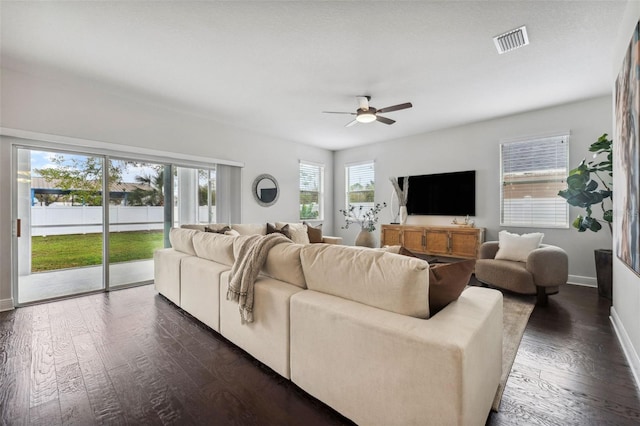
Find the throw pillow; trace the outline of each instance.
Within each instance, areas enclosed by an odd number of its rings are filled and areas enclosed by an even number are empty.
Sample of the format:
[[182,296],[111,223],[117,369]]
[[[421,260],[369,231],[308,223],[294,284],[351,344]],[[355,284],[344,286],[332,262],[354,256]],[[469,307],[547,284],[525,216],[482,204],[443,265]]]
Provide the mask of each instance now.
[[231,229],[227,231],[226,230],[225,235],[234,236],[240,236],[241,234],[237,231],[233,229]]
[[459,262],[430,265],[429,276],[429,300],[430,316],[434,315],[450,303],[458,299],[458,298],[467,285],[473,272],[476,261],[474,259]]
[[305,222],[302,223],[307,227],[307,232],[310,244],[311,243],[322,243],[323,241],[322,230],[322,224],[320,224],[315,227],[311,226],[309,223]]
[[[449,263],[436,263],[430,264],[429,275],[429,304],[430,316],[434,315],[453,301],[457,300],[469,281],[474,269],[476,261],[473,259],[464,261]],[[401,245],[398,254],[427,260],[424,256],[413,252]]]
[[291,236],[291,240],[295,243],[300,244],[305,244],[305,245],[310,243],[308,235],[307,226],[301,223],[292,223],[276,222],[275,225],[276,228],[281,229],[286,225],[288,225],[289,232]]
[[544,235],[543,233],[532,233],[520,235],[510,233],[504,230],[499,232],[499,248],[494,259],[510,260],[515,261],[526,262],[530,252],[538,248]]
[[221,227],[215,226],[205,226],[204,229],[205,232],[224,234],[228,231],[232,230],[231,229],[228,225],[225,225]]
[[403,246],[400,246],[399,252],[398,252],[399,254],[411,257],[418,257],[417,255],[408,249]]
[[287,238],[291,239],[291,236],[288,224],[279,229],[274,225],[270,223],[267,223],[266,226],[267,230],[266,231],[267,234],[276,233],[280,233],[287,237]]

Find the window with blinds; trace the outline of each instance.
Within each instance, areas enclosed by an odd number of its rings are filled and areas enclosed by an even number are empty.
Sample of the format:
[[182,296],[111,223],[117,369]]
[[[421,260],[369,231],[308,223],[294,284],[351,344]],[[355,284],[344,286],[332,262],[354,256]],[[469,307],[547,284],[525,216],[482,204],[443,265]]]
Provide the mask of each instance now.
[[566,188],[566,178],[568,171],[568,148],[569,136],[566,134],[555,136],[500,144],[501,162],[501,225],[506,226],[540,227],[553,228],[569,228],[568,205],[565,200],[557,195],[559,191]]
[[346,166],[345,171],[346,193],[346,210],[351,205],[357,207],[369,208],[374,207],[375,185],[374,162],[370,162],[355,164]]
[[300,205],[300,220],[323,220],[323,187],[324,167],[323,165],[306,162],[301,161],[299,173]]

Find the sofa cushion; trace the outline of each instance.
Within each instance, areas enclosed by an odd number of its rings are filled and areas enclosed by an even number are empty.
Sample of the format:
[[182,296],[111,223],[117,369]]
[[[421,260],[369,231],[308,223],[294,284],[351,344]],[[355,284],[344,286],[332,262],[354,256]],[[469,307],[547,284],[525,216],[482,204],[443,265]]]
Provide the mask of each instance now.
[[301,263],[300,254],[303,245],[292,243],[294,244],[279,244],[273,247],[269,252],[262,271],[266,275],[275,279],[295,285],[306,290],[306,282]]
[[336,245],[315,245],[311,244],[303,247],[301,251],[302,266],[308,288],[314,290],[352,300],[389,311],[420,318],[429,318],[428,290],[429,278],[428,263],[422,260],[364,248]]
[[235,259],[234,252],[234,237],[217,233],[200,232],[193,237],[193,243],[195,252],[198,257],[216,262],[228,266],[233,265]]
[[309,240],[310,243],[323,243],[322,226],[322,224],[319,224],[315,227],[306,222],[302,222],[307,228],[307,233]]
[[504,230],[499,232],[499,248],[494,259],[526,262],[530,252],[539,247],[540,244],[544,235],[543,233],[533,233],[518,235]]
[[266,235],[266,224],[261,223],[259,224],[231,224],[231,228],[236,231],[241,235]]
[[308,235],[307,226],[303,224],[299,223],[294,223],[276,222],[275,225],[278,229],[284,228],[283,227],[288,224],[291,238],[294,243],[303,244],[308,244],[310,243]]
[[468,284],[476,262],[475,259],[450,263],[443,263],[430,265],[429,282],[429,301],[430,315],[432,316],[450,303],[458,299],[458,298]]
[[192,240],[194,235],[200,232],[193,229],[173,228],[170,231],[169,237],[172,248],[183,253],[192,255],[196,255]]

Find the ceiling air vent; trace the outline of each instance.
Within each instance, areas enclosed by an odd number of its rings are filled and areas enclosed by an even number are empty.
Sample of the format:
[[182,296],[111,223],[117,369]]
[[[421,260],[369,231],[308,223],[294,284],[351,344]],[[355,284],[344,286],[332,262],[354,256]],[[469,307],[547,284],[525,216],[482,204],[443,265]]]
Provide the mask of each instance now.
[[497,36],[493,39],[499,54],[502,54],[516,49],[525,46],[529,44],[529,41],[525,25],[521,27],[510,31],[503,34]]

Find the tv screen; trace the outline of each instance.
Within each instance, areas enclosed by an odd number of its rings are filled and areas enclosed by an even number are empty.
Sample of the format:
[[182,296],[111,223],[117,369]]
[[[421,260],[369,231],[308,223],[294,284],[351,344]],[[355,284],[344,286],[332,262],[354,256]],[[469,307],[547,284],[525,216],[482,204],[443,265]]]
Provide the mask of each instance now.
[[[413,176],[409,176],[409,186],[407,204],[407,212],[411,215],[475,216],[475,170],[469,171]],[[404,187],[404,178],[399,178],[400,187]]]

